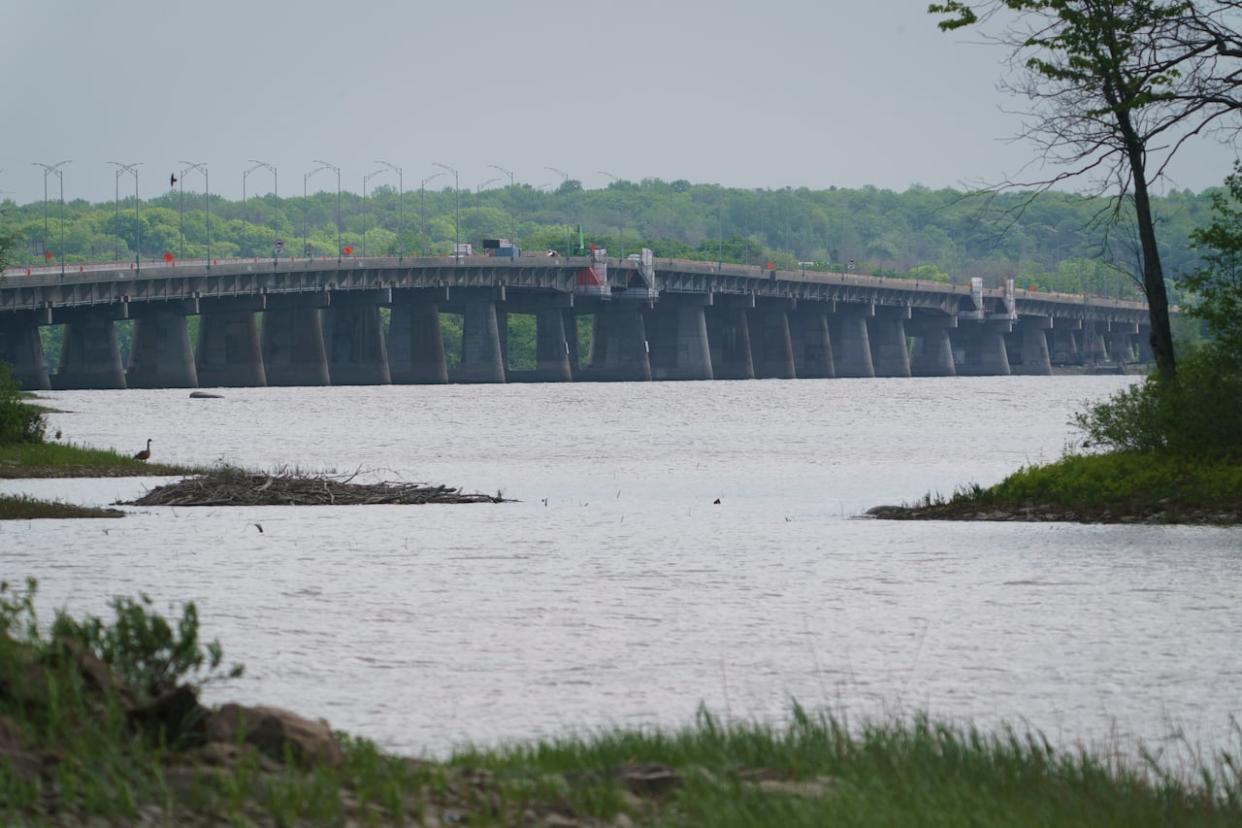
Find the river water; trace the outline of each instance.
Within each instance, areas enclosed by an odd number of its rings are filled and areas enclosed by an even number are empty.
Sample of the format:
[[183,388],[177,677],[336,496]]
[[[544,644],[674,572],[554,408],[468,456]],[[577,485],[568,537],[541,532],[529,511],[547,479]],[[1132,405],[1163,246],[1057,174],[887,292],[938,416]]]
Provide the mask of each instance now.
[[[41,607],[102,611],[110,595],[146,591],[163,607],[178,599],[196,599],[208,635],[222,639],[228,657],[247,664],[245,678],[210,689],[209,697],[288,706],[407,753],[440,755],[467,742],[488,744],[610,725],[684,724],[700,703],[731,718],[781,720],[793,700],[859,717],[922,710],[953,720],[1026,723],[1060,742],[1165,744],[1175,733],[1208,750],[1230,743],[1232,717],[1242,715],[1242,530],[1220,528],[879,522],[855,517],[869,506],[997,480],[1023,463],[1054,459],[1071,439],[1070,412],[1133,381],[1124,377],[1001,378],[224,390],[222,400],[190,400],[186,391],[51,392],[52,429],[77,442],[137,451],[150,436],[157,460],[361,470],[370,476],[448,483],[521,499],[506,505],[311,508],[140,509],[122,520],[0,523],[0,577],[41,579]],[[137,494],[156,481],[12,481],[1,488],[99,503]]]

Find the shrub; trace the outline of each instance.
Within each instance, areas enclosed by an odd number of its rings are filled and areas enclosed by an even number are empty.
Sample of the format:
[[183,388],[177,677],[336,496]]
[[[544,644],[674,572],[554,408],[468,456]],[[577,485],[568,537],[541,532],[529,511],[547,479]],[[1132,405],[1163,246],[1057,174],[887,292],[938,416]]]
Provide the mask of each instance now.
[[[155,697],[171,690],[190,679],[195,685],[214,677],[224,658],[219,641],[199,642],[197,609],[193,601],[183,604],[181,617],[174,626],[160,614],[151,610],[152,600],[144,593],[137,599],[117,596],[110,602],[116,619],[110,625],[90,614],[79,620],[59,612],[52,628],[52,639],[76,641],[107,663],[126,685],[151,697]],[[225,673],[229,678],[241,676],[241,665],[234,665]]]
[[1086,433],[1089,443],[1119,451],[1171,451],[1189,457],[1221,460],[1242,458],[1242,370],[1235,356],[1218,344],[1197,350],[1180,362],[1177,380],[1170,381],[1154,376],[1075,416],[1076,425]]
[[46,425],[42,413],[36,408],[25,403],[20,395],[17,383],[11,378],[8,366],[0,362],[0,444],[27,443],[38,443],[43,441]]

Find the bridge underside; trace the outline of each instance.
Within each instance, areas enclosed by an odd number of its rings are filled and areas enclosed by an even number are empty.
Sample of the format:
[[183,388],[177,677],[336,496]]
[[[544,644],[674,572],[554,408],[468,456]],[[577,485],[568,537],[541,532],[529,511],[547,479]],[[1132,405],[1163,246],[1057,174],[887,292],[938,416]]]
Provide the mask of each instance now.
[[[973,299],[958,286],[913,287],[906,281],[873,279],[861,287],[849,279],[739,275],[694,264],[661,275],[660,291],[642,282],[630,262],[620,262],[585,291],[577,291],[569,263],[544,266],[329,271],[283,274],[187,274],[185,279],[45,285],[37,290],[18,289],[0,296],[0,356],[24,388],[126,388],[543,382],[1047,375],[1057,366],[1122,365],[1151,358],[1141,314],[1131,308],[1102,308],[1038,297],[988,296]],[[50,371],[39,330],[49,325],[65,325],[56,371]],[[509,319],[515,313],[533,318],[534,335],[511,354]],[[133,320],[127,360],[115,326],[119,320]]]

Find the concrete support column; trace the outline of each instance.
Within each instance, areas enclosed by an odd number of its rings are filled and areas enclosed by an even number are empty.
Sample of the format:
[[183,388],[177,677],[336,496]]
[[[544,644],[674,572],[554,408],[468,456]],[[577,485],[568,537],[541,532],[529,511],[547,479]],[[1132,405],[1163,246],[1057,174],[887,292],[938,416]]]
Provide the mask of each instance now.
[[1011,374],[1005,342],[1005,336],[1012,328],[1012,322],[976,321],[966,321],[958,328],[960,345],[964,356],[957,366],[957,371],[960,376],[994,376]]
[[325,341],[330,379],[333,385],[376,385],[389,384],[391,380],[381,321],[379,304],[337,305],[334,297],[334,305],[325,310]]
[[1050,375],[1052,371],[1049,349],[1045,331],[1051,328],[1052,320],[1048,317],[1024,317],[1016,324],[1020,344],[1021,364],[1011,364],[1011,372],[1018,375]]
[[868,331],[868,319],[874,315],[874,305],[852,305],[838,304],[837,312],[829,316],[829,324],[836,376],[840,378],[875,377],[875,372]]
[[262,337],[262,351],[267,383],[271,386],[323,386],[331,384],[320,307],[303,307],[269,309],[264,314]]
[[1131,363],[1135,361],[1133,342],[1134,334],[1127,332],[1111,332],[1110,337],[1109,353],[1113,361],[1119,364]]
[[563,309],[562,315],[572,379],[577,381],[582,370],[581,355],[581,347],[578,332],[578,316],[572,309]]
[[714,378],[719,379],[751,379],[755,378],[747,311],[743,308],[735,307],[719,307],[707,313],[708,337]]
[[562,382],[571,381],[573,377],[570,359],[570,351],[565,328],[565,315],[562,309],[554,307],[536,312],[536,366],[533,379],[543,382]]
[[714,377],[706,325],[705,306],[710,299],[706,296],[671,297],[665,295],[651,313],[648,329],[650,348],[650,358],[653,380],[710,380]]
[[911,377],[911,370],[908,345],[905,328],[905,320],[908,316],[908,308],[882,308],[877,310],[876,315],[867,321],[868,338],[875,377]]
[[470,301],[465,304],[464,312],[461,362],[454,380],[467,383],[503,383],[507,380],[495,301]]
[[197,371],[189,337],[186,314],[174,310],[161,309],[144,312],[136,319],[134,324],[127,375],[127,386],[133,388],[190,388],[198,386]]
[[388,352],[391,382],[401,384],[440,384],[448,382],[448,371],[441,330],[438,305],[433,303],[403,303],[392,306],[388,343]]
[[1098,323],[1092,322],[1086,322],[1082,333],[1084,337],[1082,357],[1084,362],[1091,364],[1106,362],[1108,358],[1105,341]]
[[1062,319],[1054,319],[1052,331],[1052,345],[1050,357],[1053,364],[1058,365],[1075,365],[1082,364],[1076,340],[1074,336],[1074,327],[1079,323],[1075,321]]
[[201,315],[197,351],[197,371],[199,383],[202,387],[250,387],[266,385],[266,374],[263,363],[259,335],[254,312],[250,310],[236,311],[205,312]]
[[835,374],[833,354],[828,324],[828,312],[822,304],[808,303],[790,315],[789,319],[796,374],[798,378],[834,378]]
[[1139,328],[1139,336],[1134,340],[1139,349],[1139,361],[1146,365],[1156,361],[1155,354],[1151,353],[1151,328]]
[[126,389],[126,382],[112,315],[83,313],[77,316],[65,326],[58,372],[52,379],[54,387],[58,389]]
[[766,307],[761,305],[751,312],[752,360],[756,378],[794,379],[797,375],[786,307]]
[[951,377],[957,375],[949,331],[957,326],[957,318],[948,316],[938,315],[917,318],[910,323],[915,339],[911,360],[911,375],[915,377]]
[[5,319],[6,328],[0,331],[0,360],[9,364],[11,377],[18,382],[21,389],[30,391],[51,389],[51,383],[37,324],[14,324],[9,328],[10,322]]
[[646,331],[641,306],[627,303],[614,303],[612,307],[601,308],[595,315],[595,327],[591,347],[589,378],[605,381],[646,381],[652,379],[652,375]]

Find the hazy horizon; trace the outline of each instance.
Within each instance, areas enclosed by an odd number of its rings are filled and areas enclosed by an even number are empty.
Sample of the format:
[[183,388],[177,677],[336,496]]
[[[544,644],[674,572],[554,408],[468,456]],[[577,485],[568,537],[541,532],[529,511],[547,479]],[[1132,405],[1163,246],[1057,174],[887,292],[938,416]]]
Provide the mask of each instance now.
[[[358,0],[342,18],[336,5],[310,0],[293,15],[279,5],[225,0],[206,6],[136,0],[123,7],[20,0],[10,8],[0,41],[11,66],[27,68],[31,79],[10,84],[4,101],[15,122],[0,150],[0,192],[22,204],[43,198],[42,171],[31,163],[73,159],[65,169],[65,199],[111,200],[115,188],[111,160],[142,163],[142,198],[158,197],[182,160],[208,163],[213,194],[238,199],[249,158],[277,165],[282,195],[301,195],[302,177],[320,158],[341,166],[343,189],[357,193],[379,158],[403,166],[407,190],[439,171],[437,160],[459,169],[463,190],[504,175],[490,164],[512,169],[519,183],[556,186],[563,172],[592,189],[607,185],[609,174],[625,179],[661,178],[748,188],[964,188],[1021,175],[1034,156],[1030,146],[1008,141],[1021,124],[1000,108],[1018,103],[996,90],[1003,53],[938,31],[924,0],[892,0],[883,7],[787,0],[764,4],[687,0],[672,9],[654,0],[545,0],[533,8],[481,0],[467,7],[389,0]],[[1197,191],[1221,184],[1237,154],[1233,147],[1205,138],[1184,149],[1166,186]],[[251,195],[272,191],[272,177],[260,170],[246,182]],[[318,175],[311,190],[332,188],[331,174]],[[194,174],[184,185],[201,192],[202,177]],[[395,176],[380,175],[370,185],[396,184]]]

